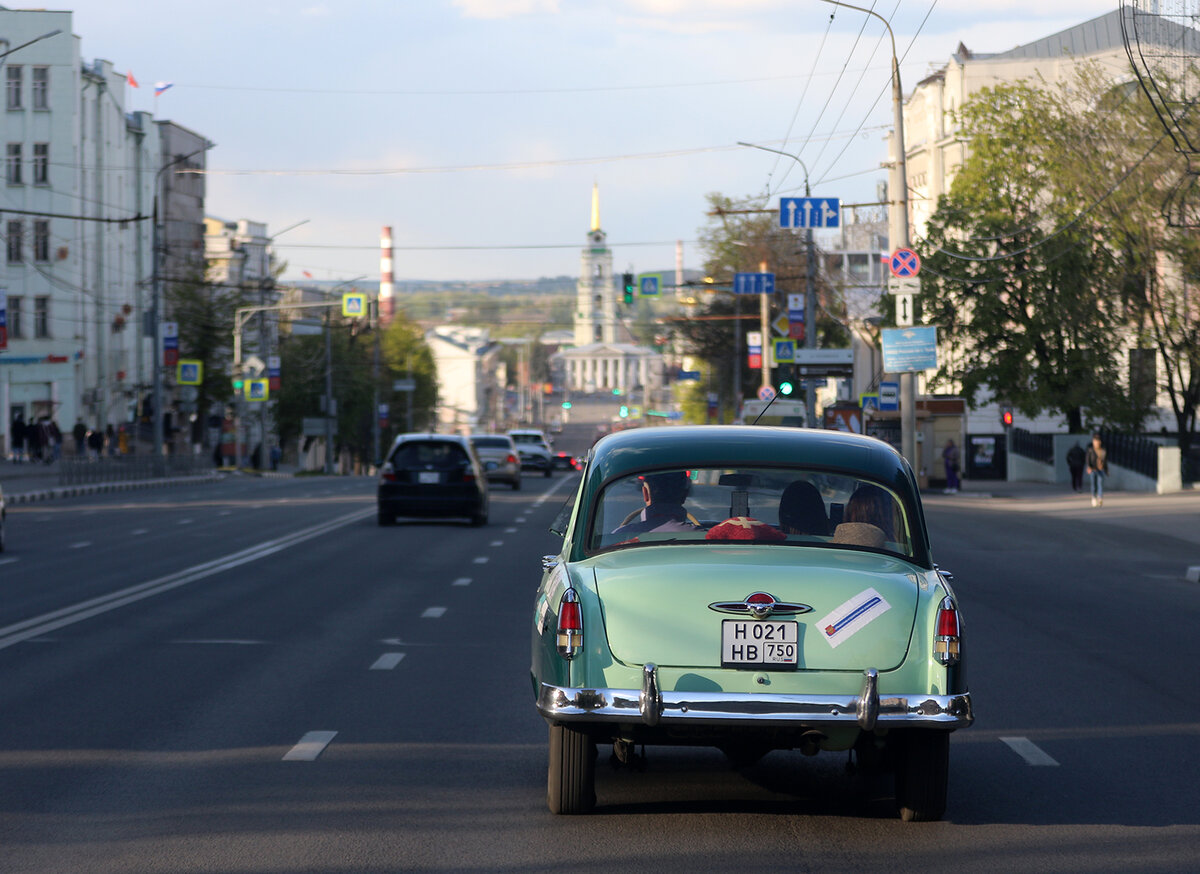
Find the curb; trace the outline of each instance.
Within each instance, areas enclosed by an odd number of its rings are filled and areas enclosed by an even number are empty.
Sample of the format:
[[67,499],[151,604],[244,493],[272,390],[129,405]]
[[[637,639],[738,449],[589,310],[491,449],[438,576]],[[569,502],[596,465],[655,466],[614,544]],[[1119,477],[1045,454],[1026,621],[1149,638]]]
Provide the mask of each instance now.
[[102,493],[161,487],[165,486],[214,482],[222,478],[217,473],[201,476],[165,478],[161,479],[103,483],[74,486],[66,486],[50,488],[37,491],[9,494],[5,496],[6,503],[12,505],[33,503],[43,501]]

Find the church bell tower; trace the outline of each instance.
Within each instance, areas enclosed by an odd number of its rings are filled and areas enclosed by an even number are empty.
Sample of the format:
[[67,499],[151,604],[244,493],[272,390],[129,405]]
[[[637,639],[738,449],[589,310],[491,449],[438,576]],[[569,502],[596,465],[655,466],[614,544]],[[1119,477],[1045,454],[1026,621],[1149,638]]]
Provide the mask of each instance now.
[[591,218],[586,247],[581,251],[581,270],[577,288],[577,303],[575,315],[574,339],[576,347],[599,343],[614,343],[616,335],[616,310],[612,252],[607,246],[606,235],[600,226],[598,184],[593,184]]

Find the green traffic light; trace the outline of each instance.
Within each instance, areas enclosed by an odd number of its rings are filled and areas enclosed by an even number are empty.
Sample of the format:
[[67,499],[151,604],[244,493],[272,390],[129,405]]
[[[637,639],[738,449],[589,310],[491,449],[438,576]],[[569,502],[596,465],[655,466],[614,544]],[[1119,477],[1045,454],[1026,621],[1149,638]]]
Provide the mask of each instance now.
[[629,410],[626,405],[622,405],[619,410],[619,414],[621,418],[626,418],[629,414]]
[[564,410],[571,409],[572,407],[572,403],[568,401],[564,401],[561,405]]
[[779,387],[779,394],[786,396],[790,395],[794,389],[793,384],[789,381],[783,381]]

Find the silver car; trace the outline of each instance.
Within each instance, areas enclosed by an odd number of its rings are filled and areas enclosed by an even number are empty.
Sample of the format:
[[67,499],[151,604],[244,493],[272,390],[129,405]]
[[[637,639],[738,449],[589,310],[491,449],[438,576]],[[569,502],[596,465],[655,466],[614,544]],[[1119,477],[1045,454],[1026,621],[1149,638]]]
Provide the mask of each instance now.
[[472,434],[470,440],[483,467],[486,478],[490,482],[506,482],[515,491],[521,489],[521,466],[516,445],[511,437],[501,434]]

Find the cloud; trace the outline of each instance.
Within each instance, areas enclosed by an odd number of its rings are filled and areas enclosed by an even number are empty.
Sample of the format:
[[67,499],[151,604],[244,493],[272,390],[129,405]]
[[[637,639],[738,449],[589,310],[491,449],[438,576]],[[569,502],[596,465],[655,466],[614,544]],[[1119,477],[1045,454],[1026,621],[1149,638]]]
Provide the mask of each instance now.
[[554,14],[558,12],[558,0],[453,0],[453,5],[459,8],[466,18],[493,19],[509,18],[540,13]]

